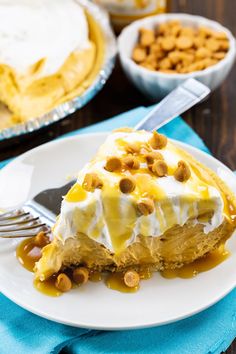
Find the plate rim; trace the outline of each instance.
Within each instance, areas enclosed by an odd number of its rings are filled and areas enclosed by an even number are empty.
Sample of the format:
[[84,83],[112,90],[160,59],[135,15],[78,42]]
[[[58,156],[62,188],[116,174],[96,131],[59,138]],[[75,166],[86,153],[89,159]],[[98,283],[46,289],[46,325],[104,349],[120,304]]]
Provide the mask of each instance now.
[[[235,280],[228,286],[224,289],[220,295],[216,295],[203,306],[199,305],[193,310],[171,319],[170,320],[158,322],[152,321],[130,325],[117,325],[113,324],[109,325],[94,325],[94,323],[81,322],[79,323],[64,319],[59,316],[52,315],[45,313],[22,301],[17,299],[17,294],[8,293],[5,286],[4,287],[0,281],[0,292],[14,303],[26,310],[34,314],[51,321],[65,325],[89,329],[100,330],[110,330],[114,331],[147,328],[164,325],[177,322],[184,319],[191,317],[213,306],[232,291],[236,286],[236,276]],[[10,167],[19,161],[38,150],[48,149],[47,147],[63,143],[65,141],[71,141],[79,139],[79,138],[86,139],[97,136],[105,138],[110,132],[104,132],[88,133],[83,133],[62,139],[57,139],[34,148],[17,157],[6,166],[0,170],[0,175],[2,170],[7,170],[9,165]],[[169,139],[181,147],[185,147],[204,155],[208,158],[231,174],[236,183],[236,175],[228,167],[211,155],[193,146],[174,139]]]

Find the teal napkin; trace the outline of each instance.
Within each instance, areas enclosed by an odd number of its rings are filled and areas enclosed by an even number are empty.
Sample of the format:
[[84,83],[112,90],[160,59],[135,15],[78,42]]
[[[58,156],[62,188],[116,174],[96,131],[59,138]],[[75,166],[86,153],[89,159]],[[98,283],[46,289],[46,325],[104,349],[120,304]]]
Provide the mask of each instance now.
[[[168,325],[148,329],[113,332],[87,330],[66,326],[49,321],[32,314],[16,305],[4,296],[0,294],[0,354],[14,353],[21,354],[33,354],[59,353],[62,348],[64,353],[72,354],[87,353],[108,353],[113,354],[128,353],[138,353],[143,354],[150,353],[173,354],[218,354],[225,350],[236,337],[236,289],[215,305],[199,314],[184,320]],[[108,120],[66,135],[67,136],[91,132],[108,131],[121,126],[133,126],[147,113],[150,108],[141,107]],[[182,119],[178,117],[159,131],[172,138],[186,142],[208,153],[209,151],[203,142]],[[0,163],[0,167],[4,166],[8,161]]]

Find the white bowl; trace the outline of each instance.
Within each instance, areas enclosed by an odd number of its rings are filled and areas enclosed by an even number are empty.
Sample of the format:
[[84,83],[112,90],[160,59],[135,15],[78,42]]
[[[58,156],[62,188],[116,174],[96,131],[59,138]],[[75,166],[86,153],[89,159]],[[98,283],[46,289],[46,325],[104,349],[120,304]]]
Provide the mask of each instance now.
[[[124,70],[129,79],[133,82],[135,86],[149,98],[155,101],[163,97],[188,78],[195,78],[208,86],[212,90],[216,89],[224,81],[231,69],[234,63],[236,54],[236,44],[235,39],[230,31],[218,23],[207,19],[203,17],[185,14],[163,14],[145,18],[134,22],[123,30],[118,39],[118,47],[121,63]],[[230,48],[224,59],[220,61],[216,64],[203,70],[189,73],[187,74],[171,74],[152,71],[138,65],[131,59],[132,51],[138,40],[138,34],[141,27],[152,29],[157,25],[170,20],[174,20],[179,19],[184,26],[196,27],[204,26],[214,30],[224,32],[228,37],[230,44]]]

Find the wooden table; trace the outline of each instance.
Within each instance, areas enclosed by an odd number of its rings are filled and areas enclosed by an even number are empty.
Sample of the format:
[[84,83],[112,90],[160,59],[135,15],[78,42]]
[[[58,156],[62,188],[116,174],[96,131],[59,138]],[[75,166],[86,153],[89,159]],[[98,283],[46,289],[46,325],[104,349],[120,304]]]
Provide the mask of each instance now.
[[[0,145],[0,160],[14,156],[65,133],[107,118],[141,105],[148,105],[151,103],[143,97],[128,81],[122,72],[118,62],[111,77],[103,90],[84,108],[64,120],[38,132],[10,142],[6,143]],[[236,118],[236,68],[235,66],[230,75],[220,89],[216,90],[207,101],[192,109],[184,115],[184,119],[200,136],[211,150],[214,155],[232,169],[236,169],[236,126],[235,122]],[[207,0],[203,1],[195,0],[172,0],[172,12],[185,12],[204,16],[218,21],[227,27],[236,35],[236,1],[232,0]],[[236,340],[227,351],[227,353],[236,353]]]

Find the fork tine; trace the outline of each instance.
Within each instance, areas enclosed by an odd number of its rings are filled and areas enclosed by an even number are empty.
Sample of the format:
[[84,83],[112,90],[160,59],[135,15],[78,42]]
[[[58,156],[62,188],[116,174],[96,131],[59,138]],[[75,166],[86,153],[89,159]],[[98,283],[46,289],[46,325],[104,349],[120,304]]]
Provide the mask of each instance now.
[[48,228],[45,224],[41,224],[43,225],[39,225],[37,228],[31,229],[33,228],[18,230],[4,232],[0,231],[0,238],[17,238],[32,237],[36,236],[40,231],[45,231],[43,232],[48,233],[50,232],[50,228]]
[[36,213],[32,208],[32,214],[30,209],[20,208],[22,209],[16,209],[5,213],[0,215],[0,238],[16,238],[33,237],[37,235],[41,231],[46,232],[44,233],[49,233],[51,229],[45,222],[45,217],[42,221],[38,213]]
[[38,228],[45,226],[47,225],[44,223],[40,223],[42,224],[31,225],[23,227],[12,227],[11,229],[11,227],[3,229],[0,228],[0,234],[4,232],[13,232],[26,230],[30,230]]
[[[17,225],[28,224],[29,222],[29,224],[34,222],[35,223],[36,221],[40,221],[39,217],[34,217],[33,219],[33,216],[30,220],[30,218],[24,218],[21,220],[20,218],[18,222],[18,219],[13,219],[13,221],[11,218],[9,222],[6,221],[3,223],[2,224],[0,220],[0,230],[1,228],[1,227]],[[12,222],[10,221],[12,220]]]
[[30,213],[28,212],[23,211],[25,210],[16,210],[8,212],[1,214],[0,215],[0,221],[2,221],[14,219],[22,217],[26,217],[30,215]]

